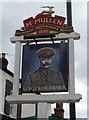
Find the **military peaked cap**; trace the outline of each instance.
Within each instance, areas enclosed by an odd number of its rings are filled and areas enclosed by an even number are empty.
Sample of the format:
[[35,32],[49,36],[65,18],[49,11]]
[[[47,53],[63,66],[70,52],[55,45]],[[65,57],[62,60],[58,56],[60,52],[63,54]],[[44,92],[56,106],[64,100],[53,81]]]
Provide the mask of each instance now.
[[38,49],[36,53],[39,57],[50,57],[56,54],[55,50],[52,48],[48,47],[44,47],[39,49]]

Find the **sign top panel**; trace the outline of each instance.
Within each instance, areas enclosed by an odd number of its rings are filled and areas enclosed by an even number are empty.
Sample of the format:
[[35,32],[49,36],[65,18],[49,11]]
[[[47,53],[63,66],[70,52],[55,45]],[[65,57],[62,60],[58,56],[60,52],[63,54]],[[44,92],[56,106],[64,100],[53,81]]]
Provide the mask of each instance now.
[[53,10],[54,7],[50,6],[44,6],[41,8],[48,8],[48,10],[44,10],[40,13],[35,16],[35,18],[31,17],[27,19],[26,19],[23,21],[24,27],[21,28],[21,30],[16,30],[15,35],[18,36],[26,35],[43,34],[56,33],[54,34],[63,33],[67,33],[74,32],[73,27],[68,25],[69,24],[64,24],[66,19],[66,18],[61,16],[55,15],[53,18],[52,14],[56,12],[54,11]]

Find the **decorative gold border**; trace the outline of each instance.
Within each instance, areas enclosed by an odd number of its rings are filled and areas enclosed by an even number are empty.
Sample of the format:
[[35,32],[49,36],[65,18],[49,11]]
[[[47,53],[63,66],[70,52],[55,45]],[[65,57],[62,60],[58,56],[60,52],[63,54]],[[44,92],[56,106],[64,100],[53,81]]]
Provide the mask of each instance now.
[[16,30],[15,35],[15,36],[19,36],[28,35],[36,34],[36,31],[42,29],[44,30],[46,28],[50,30],[50,33],[69,33],[74,32],[73,27],[67,24],[64,24],[64,26],[59,28],[60,27],[56,27],[52,25],[43,25],[37,26],[34,28],[28,29],[30,30],[24,30],[24,27],[23,30]]

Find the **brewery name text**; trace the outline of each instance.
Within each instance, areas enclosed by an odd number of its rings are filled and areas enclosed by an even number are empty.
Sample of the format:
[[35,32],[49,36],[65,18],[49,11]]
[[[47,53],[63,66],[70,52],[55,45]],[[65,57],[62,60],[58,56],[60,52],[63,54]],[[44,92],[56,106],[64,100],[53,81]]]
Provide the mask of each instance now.
[[32,17],[27,19],[23,21],[24,23],[25,30],[32,29],[30,28],[35,27],[41,25],[50,25],[58,27],[62,27],[64,25],[65,19],[66,18],[58,16],[52,17],[49,15],[39,15],[34,18]]

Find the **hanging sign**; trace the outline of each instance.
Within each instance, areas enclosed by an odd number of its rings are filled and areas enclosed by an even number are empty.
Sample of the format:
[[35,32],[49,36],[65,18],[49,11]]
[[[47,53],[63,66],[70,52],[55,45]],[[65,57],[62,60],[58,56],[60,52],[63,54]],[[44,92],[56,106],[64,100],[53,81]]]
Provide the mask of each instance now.
[[32,17],[27,19],[22,22],[24,22],[24,26],[26,30],[30,29],[34,27],[40,26],[43,27],[47,27],[48,24],[50,28],[51,27],[53,26],[54,28],[57,27],[63,27],[65,20],[65,18],[63,17],[57,16],[53,17],[50,15],[46,15],[42,14],[44,15],[38,15],[34,18]]
[[68,76],[69,72],[68,67],[68,43],[56,43],[55,45],[53,44],[47,44],[29,45],[24,45],[23,47],[22,70],[22,87],[23,92],[37,93],[42,92],[67,92],[68,90]]
[[61,16],[55,15],[53,18],[52,14],[55,12],[51,9],[55,8],[51,6],[43,6],[43,8],[49,8],[49,10],[44,10],[40,13],[38,15],[37,14],[35,18],[31,17],[27,19],[26,19],[23,21],[24,27],[21,28],[21,30],[16,30],[15,35],[18,36],[25,35],[40,34],[46,34],[57,33],[55,34],[60,33],[64,33],[62,32],[67,33],[69,33],[74,31],[72,26],[67,25],[69,24],[64,24],[66,19],[66,18]]

